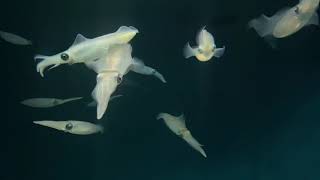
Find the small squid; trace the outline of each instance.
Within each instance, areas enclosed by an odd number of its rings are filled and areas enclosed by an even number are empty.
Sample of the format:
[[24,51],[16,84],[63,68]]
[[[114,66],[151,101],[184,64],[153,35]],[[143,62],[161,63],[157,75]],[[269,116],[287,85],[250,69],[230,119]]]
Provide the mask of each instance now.
[[44,120],[42,121],[35,121],[32,123],[36,124],[52,128],[58,130],[73,134],[80,135],[88,135],[101,132],[102,134],[104,129],[101,125],[98,125],[91,123],[88,122],[71,120],[67,121],[58,121]]
[[0,31],[0,37],[6,41],[12,44],[19,45],[24,45],[22,46],[28,45],[32,45],[32,42],[29,40],[15,34],[13,34],[8,32]]
[[198,34],[196,38],[196,39],[198,46],[196,47],[191,47],[189,43],[187,43],[184,49],[184,54],[185,58],[189,58],[193,56],[194,56],[200,61],[209,61],[213,56],[218,58],[222,56],[223,55],[225,51],[225,47],[221,48],[216,48],[215,42],[213,36],[203,27]]
[[69,102],[78,100],[84,98],[82,97],[75,97],[73,98],[65,99],[47,98],[34,98],[28,99],[21,101],[21,104],[31,107],[36,108],[49,108],[64,104]]
[[158,121],[159,119],[163,119],[168,128],[174,133],[178,136],[185,140],[192,148],[199,152],[206,158],[207,156],[205,152],[202,147],[204,145],[202,145],[192,136],[191,132],[187,129],[184,115],[178,116],[178,117],[171,115],[167,113],[160,113],[157,117]]

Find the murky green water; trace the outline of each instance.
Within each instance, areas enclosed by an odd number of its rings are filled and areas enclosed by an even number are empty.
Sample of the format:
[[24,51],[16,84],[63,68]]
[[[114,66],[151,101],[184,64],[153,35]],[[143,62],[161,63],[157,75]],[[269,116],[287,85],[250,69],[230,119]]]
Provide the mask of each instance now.
[[[242,1],[228,0],[169,1],[123,0],[116,1],[104,0],[70,0],[66,1],[13,1],[2,3],[0,15],[0,29],[18,34],[33,41],[33,46],[18,46],[0,41],[3,71],[2,108],[6,112],[5,125],[2,129],[4,133],[5,149],[2,174],[9,180],[74,180],[123,180],[127,179],[148,180],[214,180],[318,180],[320,176],[320,88],[319,27],[309,26],[288,38],[278,41],[278,49],[273,49],[252,30],[247,28],[247,22],[263,13],[271,15],[283,7],[296,5],[298,1],[269,1],[247,0]],[[168,83],[164,84],[150,76],[144,76],[132,72],[128,73],[115,93],[125,95],[110,103],[105,116],[99,122],[105,129],[105,133],[85,136],[78,136],[35,125],[32,121],[47,120],[78,120],[96,123],[96,109],[85,106],[92,100],[91,93],[96,83],[96,74],[81,64],[63,65],[46,72],[44,79],[36,71],[36,62],[32,59],[35,54],[52,55],[65,50],[71,45],[78,33],[87,37],[92,38],[113,32],[122,25],[133,26],[140,30],[131,43],[133,50],[133,56],[143,59],[146,64],[156,69],[164,75]],[[182,54],[182,49],[187,41],[194,45],[196,33],[204,26],[214,35],[217,46],[226,45],[226,51],[223,57],[206,62],[199,62],[195,58],[185,59]],[[170,131],[161,120],[155,120],[159,112],[166,112],[176,115],[185,114],[187,126],[203,147],[208,155],[207,160]],[[54,97],[65,98],[83,96],[83,100],[47,109],[37,109],[24,106],[19,103],[23,99],[35,97]]]

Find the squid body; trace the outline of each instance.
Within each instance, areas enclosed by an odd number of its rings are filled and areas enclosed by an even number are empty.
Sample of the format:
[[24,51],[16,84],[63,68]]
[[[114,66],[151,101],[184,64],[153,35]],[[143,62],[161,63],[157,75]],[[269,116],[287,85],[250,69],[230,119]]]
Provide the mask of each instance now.
[[272,17],[268,17],[263,14],[259,17],[250,21],[248,26],[255,29],[259,36],[264,37],[283,38],[291,35],[295,33],[305,26],[313,24],[314,25],[319,25],[319,20],[317,12],[316,12],[318,8],[320,0],[300,0],[299,4],[293,7],[286,7],[279,11],[274,15]]
[[[97,105],[96,101],[93,101],[89,103],[86,105],[89,107],[96,107]],[[118,95],[111,96],[109,101],[111,101],[115,99],[124,96],[120,94]]]
[[187,129],[184,115],[178,116],[178,117],[171,115],[167,113],[160,113],[157,117],[157,119],[163,119],[168,128],[175,134],[183,139],[194,149],[199,152],[205,157],[207,157],[206,153],[205,152],[202,147],[204,145],[202,145],[192,136],[191,132]]
[[163,82],[166,82],[163,76],[153,68],[144,65],[142,61],[135,58],[132,58],[131,54],[132,52],[132,48],[130,44],[117,44],[109,47],[108,51],[105,57],[97,60],[84,62],[88,68],[92,69],[98,74],[96,78],[97,83],[92,93],[92,98],[96,101],[97,105],[97,119],[101,119],[107,108],[110,97],[117,87],[121,82],[124,75],[131,71],[142,74],[149,75],[153,75],[158,78]]
[[213,36],[203,27],[198,34],[196,38],[196,39],[198,46],[194,47],[191,47],[189,43],[187,43],[184,49],[184,54],[185,58],[188,58],[194,56],[200,61],[209,61],[213,56],[218,58],[222,56],[223,55],[225,51],[225,47],[221,48],[216,48],[215,42]]
[[32,123],[36,124],[52,128],[58,130],[73,134],[80,135],[87,135],[101,132],[102,134],[103,132],[103,128],[101,125],[97,125],[92,123],[81,121],[70,120],[68,121],[58,121],[45,120],[41,121],[35,121]]
[[47,67],[52,66],[50,69],[54,68],[62,64],[66,64],[83,63],[87,61],[96,60],[102,57],[104,57],[110,45],[119,44],[123,44],[127,43],[138,33],[137,29],[133,27],[121,26],[116,32],[105,35],[91,39],[86,38],[80,34],[78,34],[75,40],[71,46],[66,50],[62,52],[51,56],[37,55],[33,59],[42,61],[37,64],[37,73],[38,71],[43,78],[44,75],[44,71]]
[[34,98],[28,99],[21,101],[21,104],[31,107],[38,108],[49,108],[60,105],[64,104],[68,102],[75,101],[83,98],[81,97],[75,97],[73,98],[65,99],[47,98]]
[[6,41],[12,44],[19,45],[32,45],[32,42],[29,40],[22,37],[18,35],[3,31],[0,31],[0,37]]

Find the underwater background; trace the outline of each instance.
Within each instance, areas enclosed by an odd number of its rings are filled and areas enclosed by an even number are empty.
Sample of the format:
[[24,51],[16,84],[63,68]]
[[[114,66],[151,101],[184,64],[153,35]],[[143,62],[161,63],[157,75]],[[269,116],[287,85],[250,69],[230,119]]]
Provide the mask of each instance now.
[[[290,37],[278,41],[278,49],[273,49],[251,29],[247,28],[247,22],[263,13],[270,15],[283,7],[297,4],[298,0],[261,1],[257,0],[189,0],[179,1],[116,0],[20,1],[12,0],[2,3],[0,14],[0,26],[2,30],[18,34],[33,41],[34,45],[27,47],[13,45],[0,40],[1,61],[7,66],[3,69],[3,78],[6,83],[2,94],[5,125],[2,129],[5,139],[1,176],[6,180],[100,180],[104,179],[121,180],[129,179],[150,180],[232,180],[320,180],[320,63],[319,46],[320,28],[315,26],[306,27]],[[96,109],[85,107],[92,100],[90,95],[96,83],[95,73],[81,64],[64,65],[46,72],[44,79],[36,71],[36,62],[32,59],[35,54],[53,55],[66,49],[71,45],[78,33],[90,38],[99,36],[113,32],[122,25],[133,26],[140,31],[132,41],[133,55],[144,60],[145,64],[153,67],[163,74],[168,83],[164,84],[154,77],[130,73],[126,75],[124,81],[115,93],[125,95],[111,102],[103,119],[99,121],[105,128],[104,134],[78,136],[35,125],[32,121],[43,120],[76,120],[96,122]],[[206,62],[199,62],[195,58],[185,59],[181,53],[186,42],[195,43],[195,35],[204,25],[214,35],[218,47],[225,45],[226,51],[223,57]],[[155,118],[160,111],[178,115],[185,113],[187,125],[195,137],[203,144],[208,157],[204,158],[168,129],[163,122]],[[86,99],[47,109],[34,109],[19,104],[22,100],[35,97],[46,97],[67,98],[81,96]]]

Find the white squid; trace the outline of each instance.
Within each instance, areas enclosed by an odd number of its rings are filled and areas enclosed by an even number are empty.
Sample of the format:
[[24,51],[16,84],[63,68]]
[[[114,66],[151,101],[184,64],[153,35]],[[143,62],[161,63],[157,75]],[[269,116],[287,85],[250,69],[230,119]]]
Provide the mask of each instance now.
[[196,39],[198,46],[196,47],[191,47],[189,43],[187,43],[184,49],[184,54],[185,58],[189,58],[193,56],[195,56],[198,60],[203,62],[205,61],[209,61],[213,56],[219,58],[223,55],[225,51],[225,47],[220,48],[216,48],[214,37],[203,27],[199,32],[196,38]]
[[42,77],[44,76],[43,72],[47,67],[52,66],[50,69],[54,68],[62,64],[66,64],[83,63],[87,61],[98,60],[100,58],[105,56],[108,49],[110,45],[119,44],[123,44],[127,43],[138,33],[137,29],[133,27],[121,26],[116,32],[105,35],[91,39],[86,38],[80,34],[78,34],[75,40],[71,46],[65,51],[52,56],[37,55],[33,58],[36,60],[43,60],[37,64],[37,72],[39,72]]
[[82,97],[75,97],[73,98],[65,99],[47,98],[34,98],[28,99],[21,101],[21,104],[31,107],[36,108],[49,108],[60,105],[73,101],[74,101],[84,98]]
[[316,12],[318,8],[320,0],[300,0],[299,4],[293,7],[288,7],[284,8],[271,17],[267,17],[267,16],[263,14],[258,18],[254,19],[249,22],[249,27],[255,29],[259,36],[264,37],[283,38],[291,35],[295,33],[305,26],[310,25],[319,25],[319,20],[317,12]]
[[163,119],[168,128],[174,133],[178,136],[185,140],[191,147],[199,152],[206,158],[207,156],[205,152],[202,147],[204,145],[202,145],[192,136],[191,132],[187,129],[184,115],[178,116],[178,117],[171,115],[167,113],[160,113],[157,117],[158,121],[159,119]]
[[73,134],[80,135],[87,135],[101,132],[102,134],[104,129],[101,125],[98,125],[91,123],[88,122],[71,120],[67,121],[58,121],[45,120],[41,121],[35,121],[32,123],[48,127],[62,131]]
[[29,40],[22,37],[18,35],[14,34],[8,32],[0,31],[0,37],[6,41],[12,44],[19,45],[24,45],[22,46],[28,45],[32,45],[32,41]]
[[163,76],[153,68],[144,65],[142,61],[131,57],[132,49],[131,44],[123,44],[121,45],[114,45],[109,48],[106,56],[96,61],[90,61],[84,62],[88,67],[93,70],[98,74],[96,79],[97,83],[92,93],[92,97],[97,103],[97,119],[101,119],[107,108],[108,104],[111,94],[115,91],[117,87],[121,82],[124,75],[131,71],[142,74],[147,75],[153,75],[158,78],[164,83],[166,82]]

